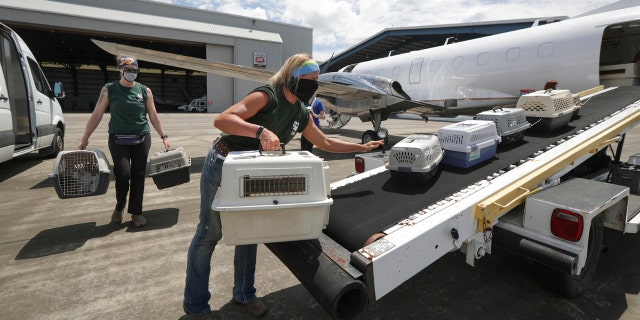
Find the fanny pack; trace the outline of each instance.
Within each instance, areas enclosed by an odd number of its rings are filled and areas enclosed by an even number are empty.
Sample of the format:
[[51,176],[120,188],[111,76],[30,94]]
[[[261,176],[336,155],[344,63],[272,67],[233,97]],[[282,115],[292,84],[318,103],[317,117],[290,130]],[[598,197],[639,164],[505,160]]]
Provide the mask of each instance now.
[[143,134],[139,135],[114,135],[114,142],[118,145],[137,145],[141,143],[145,140],[145,136],[146,135]]

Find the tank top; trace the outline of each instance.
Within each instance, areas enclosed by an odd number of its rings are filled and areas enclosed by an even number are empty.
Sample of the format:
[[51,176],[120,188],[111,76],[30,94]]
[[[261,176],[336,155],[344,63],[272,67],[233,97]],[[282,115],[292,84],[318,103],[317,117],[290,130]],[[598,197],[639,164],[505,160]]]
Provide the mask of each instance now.
[[150,128],[147,116],[146,108],[147,94],[147,87],[137,82],[132,88],[126,87],[119,84],[118,80],[105,85],[108,91],[109,99],[109,108],[111,116],[108,130],[110,134],[127,135],[142,134],[146,134],[150,133]]
[[[302,132],[309,122],[309,113],[303,103],[298,100],[293,104],[289,103],[284,94],[282,88],[277,88],[271,85],[266,85],[254,89],[251,93],[259,91],[267,93],[269,97],[269,101],[265,107],[256,114],[245,121],[262,126],[276,134],[282,143],[286,144],[291,141],[298,132]],[[225,143],[227,143],[231,149],[237,151],[258,150],[259,146],[259,140],[254,137],[236,136],[222,133],[222,137]]]

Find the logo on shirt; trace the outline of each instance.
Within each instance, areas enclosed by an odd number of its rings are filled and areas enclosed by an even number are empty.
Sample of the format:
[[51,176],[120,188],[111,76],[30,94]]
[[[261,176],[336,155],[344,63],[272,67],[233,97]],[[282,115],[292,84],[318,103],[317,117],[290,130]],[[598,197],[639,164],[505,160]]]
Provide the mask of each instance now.
[[139,102],[143,102],[144,100],[143,95],[141,94],[136,94],[136,97],[135,97],[138,103]]
[[298,120],[294,121],[292,128],[291,136],[295,136],[300,125],[298,121],[296,121]]

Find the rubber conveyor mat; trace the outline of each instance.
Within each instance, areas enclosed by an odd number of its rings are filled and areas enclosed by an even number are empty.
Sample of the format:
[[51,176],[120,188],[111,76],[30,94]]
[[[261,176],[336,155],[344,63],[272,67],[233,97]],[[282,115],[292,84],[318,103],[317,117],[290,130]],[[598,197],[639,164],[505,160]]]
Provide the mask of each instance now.
[[387,171],[333,190],[332,195],[334,202],[330,208],[330,221],[324,233],[352,253],[363,247],[366,240],[372,235],[384,230],[420,210],[445,198],[469,185],[524,159],[554,143],[619,110],[640,99],[640,87],[619,87],[591,98],[581,109],[579,118],[570,122],[567,126],[558,129],[553,132],[538,132],[528,129],[523,140],[510,145],[498,146],[496,158],[467,169],[441,165],[440,174],[435,176],[427,186],[402,186],[393,182],[388,171]]

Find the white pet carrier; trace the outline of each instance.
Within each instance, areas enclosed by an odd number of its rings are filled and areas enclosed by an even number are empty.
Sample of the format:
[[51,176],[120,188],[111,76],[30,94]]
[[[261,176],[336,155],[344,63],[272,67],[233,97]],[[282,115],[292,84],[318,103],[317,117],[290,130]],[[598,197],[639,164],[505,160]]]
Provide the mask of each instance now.
[[525,130],[531,126],[526,117],[524,110],[519,108],[495,108],[492,110],[488,110],[477,114],[476,119],[479,120],[484,120],[493,121],[496,125],[497,132],[501,139],[501,143],[506,144],[516,142],[523,138]]
[[396,181],[402,184],[418,184],[428,182],[436,173],[443,158],[443,151],[438,140],[437,136],[428,134],[424,135],[417,134],[408,136],[393,146],[390,151],[386,168],[390,170],[391,177]]
[[328,165],[320,158],[306,151],[292,151],[272,153],[250,151],[246,152],[230,152],[224,161],[221,186],[216,195],[212,207],[220,212],[224,239],[227,244],[244,244],[278,242],[318,238],[328,223],[329,215],[329,207],[333,202],[330,196]]

